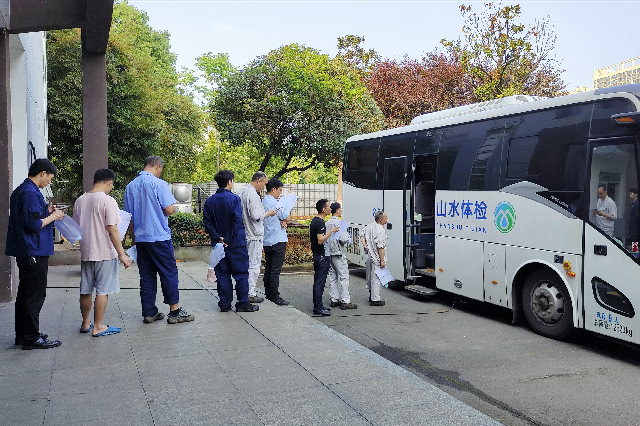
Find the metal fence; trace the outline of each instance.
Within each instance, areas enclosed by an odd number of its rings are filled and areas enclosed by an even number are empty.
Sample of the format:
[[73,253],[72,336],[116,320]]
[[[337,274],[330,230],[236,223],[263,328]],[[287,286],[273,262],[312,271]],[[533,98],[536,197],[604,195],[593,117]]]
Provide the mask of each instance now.
[[[298,199],[289,216],[313,216],[318,213],[315,206],[317,201],[324,198],[332,202],[337,201],[338,189],[338,184],[284,184],[283,188],[282,195],[293,193],[297,195]],[[193,188],[196,193],[193,198],[194,204],[194,211],[201,212],[208,197],[216,192],[218,188],[216,183],[213,181],[194,185]],[[240,183],[235,182],[232,192],[237,193],[249,183]],[[262,190],[261,197],[263,197],[267,192]]]

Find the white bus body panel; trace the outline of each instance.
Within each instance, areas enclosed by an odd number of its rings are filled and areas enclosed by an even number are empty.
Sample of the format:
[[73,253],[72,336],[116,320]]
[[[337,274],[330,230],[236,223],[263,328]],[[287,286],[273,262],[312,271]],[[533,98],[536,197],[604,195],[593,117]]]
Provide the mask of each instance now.
[[[404,253],[405,250],[403,237],[405,232],[404,222],[407,209],[403,202],[404,190],[384,190],[384,208],[388,221],[386,232],[387,238],[387,262],[386,266],[395,280],[405,281],[405,276]],[[391,225],[391,229],[388,229],[388,225]]]
[[[383,208],[383,190],[377,190],[358,189],[350,185],[343,184],[343,219],[349,222],[352,241],[347,247],[347,260],[353,263],[364,267],[366,263],[366,257],[360,239],[360,235],[362,235],[366,226],[374,221],[374,216],[375,212]],[[393,253],[388,253],[388,262],[398,262]],[[398,261],[402,264],[402,258]]]
[[501,306],[508,307],[511,305],[507,296],[506,263],[506,246],[500,244],[484,243],[484,301]]
[[[585,226],[584,299],[585,328],[600,334],[635,343],[640,343],[640,305],[634,305],[635,314],[632,318],[608,309],[596,301],[592,284],[592,279],[596,276],[614,287],[631,301],[640,300],[640,266],[615,244],[590,226]],[[607,256],[594,254],[594,245],[607,246]]]
[[[435,242],[436,256],[436,283],[438,288],[447,291],[477,300],[483,300],[483,242],[456,238],[436,236]],[[440,254],[445,252],[447,255]]]

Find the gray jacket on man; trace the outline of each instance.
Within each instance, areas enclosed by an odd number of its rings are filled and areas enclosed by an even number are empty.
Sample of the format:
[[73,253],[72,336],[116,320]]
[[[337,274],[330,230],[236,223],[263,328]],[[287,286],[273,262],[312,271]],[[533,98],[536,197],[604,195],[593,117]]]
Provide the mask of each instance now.
[[251,184],[247,184],[240,192],[243,220],[247,240],[262,240],[264,237],[264,222],[265,210],[260,197],[256,190]]
[[[335,239],[334,236],[330,237],[328,243],[329,243],[330,255],[346,255],[346,245],[349,240],[349,236],[348,232],[344,232],[338,239]],[[339,225],[340,221],[338,217],[333,216],[326,222],[326,231],[329,232],[333,228]]]

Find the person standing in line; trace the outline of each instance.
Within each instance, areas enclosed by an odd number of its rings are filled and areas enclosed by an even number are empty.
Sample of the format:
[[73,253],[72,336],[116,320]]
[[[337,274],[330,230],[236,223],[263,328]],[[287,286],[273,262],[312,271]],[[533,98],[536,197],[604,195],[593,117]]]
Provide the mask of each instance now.
[[386,267],[387,255],[387,238],[384,226],[387,222],[387,215],[381,210],[375,213],[374,218],[374,222],[366,226],[364,238],[364,247],[368,254],[367,268],[368,270],[367,287],[370,292],[370,306],[384,306],[386,302],[380,299],[381,282],[375,272],[377,269]]
[[617,217],[617,208],[615,203],[607,194],[605,187],[599,187],[597,191],[597,198],[598,196],[596,211],[594,212],[595,218],[595,223],[597,227],[609,236],[613,238],[615,220]]
[[[131,259],[126,255],[121,242],[121,236],[117,225],[122,222],[118,205],[115,199],[108,195],[114,187],[116,173],[109,169],[98,169],[94,176],[93,188],[78,198],[74,206],[73,218],[82,230],[83,237],[80,241],[81,263],[80,308],[83,319],[80,332],[85,333],[91,332],[93,336],[97,337],[120,333],[121,329],[102,324],[107,305],[109,294],[119,293],[119,262],[122,261],[126,269],[131,265]],[[96,293],[94,306],[94,323],[91,324],[89,316],[92,306],[92,294],[95,288]]]
[[264,222],[265,234],[263,243],[265,255],[265,260],[264,285],[266,298],[276,304],[284,306],[289,305],[289,302],[280,297],[279,288],[279,279],[285,257],[286,247],[288,240],[286,229],[288,214],[281,209],[277,210],[277,203],[283,188],[283,184],[278,178],[271,178],[266,185],[267,193],[262,201],[265,210],[273,210],[277,211],[276,215],[266,218]]
[[638,190],[634,188],[629,190],[629,194],[632,204],[630,209],[629,218],[629,233],[631,242],[638,242],[638,227],[640,219],[640,212],[638,198]]
[[163,168],[163,160],[157,156],[150,156],[145,161],[143,169],[136,178],[126,186],[124,198],[124,210],[132,215],[131,222],[133,229],[132,244],[135,244],[137,252],[137,261],[140,277],[140,294],[142,309],[143,323],[152,323],[165,317],[156,307],[157,277],[159,273],[165,304],[169,305],[170,312],[167,317],[167,322],[171,324],[193,321],[196,317],[179,306],[178,271],[171,239],[171,231],[168,225],[168,217],[176,211],[174,205],[176,201],[171,192],[168,184],[160,178]]
[[[349,239],[349,234],[345,231],[338,239],[334,238],[329,238],[330,258],[330,268],[328,274],[329,287],[331,300],[330,307],[340,307],[341,310],[352,309],[357,309],[357,305],[350,302],[349,285],[349,273],[345,247]],[[339,226],[342,209],[340,203],[335,202],[330,205],[331,213],[331,218],[327,221],[326,226],[327,231]]]
[[339,227],[333,227],[330,231],[326,231],[325,217],[330,214],[330,206],[327,199],[321,199],[316,204],[318,215],[313,218],[310,225],[310,234],[311,248],[313,256],[314,277],[313,292],[313,314],[318,315],[327,316],[331,315],[330,308],[326,308],[323,304],[322,298],[330,265],[329,256],[330,256],[327,241],[334,233],[339,231]]
[[206,231],[210,235],[212,247],[219,243],[224,244],[225,257],[214,267],[218,281],[217,288],[219,299],[218,305],[222,312],[230,311],[233,298],[233,285],[231,279],[232,275],[235,280],[236,298],[236,312],[254,312],[259,310],[259,306],[251,304],[248,299],[249,285],[248,280],[249,272],[249,258],[240,197],[232,193],[234,174],[227,170],[221,170],[213,177],[218,186],[216,193],[209,197],[205,204],[203,212],[203,225]]
[[5,252],[6,256],[14,256],[19,270],[19,282],[15,305],[15,345],[22,345],[23,350],[54,348],[61,345],[60,340],[48,341],[48,335],[39,332],[39,317],[46,297],[48,266],[48,257],[54,254],[53,221],[62,219],[64,215],[63,210],[57,210],[54,205],[45,203],[44,198],[40,190],[50,184],[58,172],[55,166],[49,159],[36,159],[30,167],[27,178],[11,193],[8,231]]
[[243,222],[247,241],[247,247],[249,258],[248,281],[249,286],[248,293],[248,301],[251,303],[262,303],[265,299],[258,296],[256,292],[256,286],[260,271],[262,257],[264,234],[264,223],[265,219],[276,214],[276,210],[272,210],[266,211],[261,201],[259,193],[265,188],[268,178],[264,172],[259,171],[254,174],[250,183],[243,188],[239,195],[241,199],[242,213]]

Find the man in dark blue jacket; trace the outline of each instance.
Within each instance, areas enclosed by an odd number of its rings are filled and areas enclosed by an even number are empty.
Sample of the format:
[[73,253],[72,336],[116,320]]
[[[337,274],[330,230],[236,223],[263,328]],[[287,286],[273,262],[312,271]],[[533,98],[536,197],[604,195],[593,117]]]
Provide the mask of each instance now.
[[13,192],[10,198],[10,213],[5,255],[16,257],[16,262],[19,269],[19,283],[15,306],[15,345],[22,345],[22,350],[37,349],[45,349],[61,346],[61,341],[48,341],[48,335],[39,333],[39,316],[46,297],[48,265],[48,257],[54,254],[53,235],[53,221],[63,219],[63,210],[56,210],[52,204],[46,204],[40,189],[49,185],[57,173],[55,165],[47,159],[36,159],[29,169],[29,176]]
[[233,288],[231,276],[236,280],[236,312],[253,312],[259,310],[258,306],[250,304],[248,300],[248,293],[249,289],[248,278],[249,260],[240,197],[232,193],[234,174],[227,170],[220,170],[214,178],[219,188],[214,195],[208,198],[205,204],[203,214],[203,225],[210,236],[212,245],[223,242],[225,257],[214,267],[218,282],[217,287],[219,298],[219,306],[222,312],[230,311],[233,298]]

